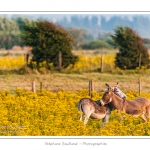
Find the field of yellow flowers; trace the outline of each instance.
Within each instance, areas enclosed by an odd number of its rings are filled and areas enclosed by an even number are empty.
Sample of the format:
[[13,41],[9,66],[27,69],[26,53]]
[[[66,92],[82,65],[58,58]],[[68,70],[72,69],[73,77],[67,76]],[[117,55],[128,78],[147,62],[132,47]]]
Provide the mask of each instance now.
[[24,55],[19,55],[21,56],[0,56],[0,70],[5,70],[18,69],[25,65]]
[[[100,68],[101,58],[102,56],[100,55],[95,55],[91,54],[93,55],[77,55],[79,56],[79,60],[76,62],[74,66],[70,65],[68,68],[68,70],[79,71],[85,71],[96,70]],[[11,56],[7,55],[9,56],[0,56],[0,70],[9,70],[18,69],[22,68],[25,64],[24,55],[13,56],[9,55]],[[105,70],[113,70],[114,66],[115,54],[106,54],[108,55],[103,55],[103,68],[104,66]],[[44,69],[43,67],[45,66],[44,62],[41,63],[41,68],[39,69]],[[36,69],[36,62],[32,62],[35,63],[35,64],[31,64],[35,67]],[[51,65],[53,64],[49,64]],[[51,67],[53,66],[49,66]]]
[[100,67],[101,63],[102,60],[103,67],[105,70],[106,71],[111,70],[111,72],[114,68],[115,54],[108,54],[106,55],[107,54],[103,55],[79,55],[79,59],[75,64],[73,67],[72,65],[68,67],[70,69],[76,71],[89,71],[98,70],[101,66]]
[[[150,135],[150,122],[144,122],[139,118],[133,118],[132,116],[128,115],[116,110],[112,112],[110,120],[104,127],[100,126],[102,120],[95,120],[89,119],[89,120],[86,126],[83,123],[83,121],[79,121],[80,114],[77,109],[77,103],[81,98],[85,97],[89,97],[87,90],[83,90],[74,92],[61,90],[57,92],[54,92],[43,90],[38,91],[35,93],[26,90],[18,89],[14,92],[6,91],[0,91],[0,135],[3,136],[145,136]],[[137,97],[138,93],[131,91],[126,92],[128,99],[133,99]],[[93,100],[101,99],[103,93],[93,92]],[[144,93],[140,95],[145,97],[150,98],[150,94]]]

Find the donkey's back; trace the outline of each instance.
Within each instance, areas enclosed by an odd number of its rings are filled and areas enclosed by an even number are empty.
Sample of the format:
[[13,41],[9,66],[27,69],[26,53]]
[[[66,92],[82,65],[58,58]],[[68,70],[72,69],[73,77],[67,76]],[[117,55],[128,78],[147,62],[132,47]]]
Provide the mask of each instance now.
[[99,101],[94,101],[89,98],[85,98],[81,99],[78,103],[78,110],[83,113],[83,114],[81,114],[80,120],[82,120],[82,115],[84,114],[85,116],[84,124],[86,124],[89,118],[96,119],[103,119],[106,115],[106,108],[105,106],[101,106],[97,105],[99,104]]
[[137,115],[138,117],[138,115],[142,117],[146,122],[147,119],[145,118],[150,118],[150,100],[146,98],[137,98],[137,99],[129,101],[125,101],[124,106],[124,110],[125,108],[126,113],[136,116]]

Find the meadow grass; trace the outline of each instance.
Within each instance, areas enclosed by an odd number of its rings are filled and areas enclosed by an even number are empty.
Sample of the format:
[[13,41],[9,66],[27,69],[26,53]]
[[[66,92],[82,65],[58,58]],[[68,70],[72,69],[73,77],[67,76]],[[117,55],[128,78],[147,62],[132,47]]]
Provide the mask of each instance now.
[[[25,63],[23,55],[19,56],[8,56],[0,57],[0,90],[7,89],[12,91],[18,88],[23,88],[28,90],[32,90],[31,89],[32,80],[36,82],[36,89],[39,89],[41,81],[43,84],[43,88],[53,91],[57,91],[61,89],[75,91],[84,89],[88,89],[89,84],[89,80],[94,80],[94,91],[105,91],[105,83],[112,85],[116,84],[116,82],[120,82],[120,88],[124,91],[132,89],[133,90],[138,91],[139,89],[138,79],[140,78],[141,82],[141,91],[150,92],[150,85],[148,84],[150,81],[150,69],[134,70],[121,70],[114,67],[114,62],[116,50],[108,50],[102,49],[100,50],[94,50],[96,51],[90,50],[86,51],[82,50],[72,51],[81,58],[74,66],[70,66],[66,69],[59,71],[52,70],[48,72],[44,73],[38,72],[36,69],[34,70],[24,67]],[[100,66],[101,54],[105,54],[104,55],[103,63],[104,62],[103,68],[103,72],[100,72]]]
[[[44,89],[52,91],[57,91],[63,89],[67,90],[68,91],[75,91],[89,88],[89,81],[93,79],[94,85],[94,90],[97,91],[102,91],[106,90],[105,82],[111,85],[115,85],[118,81],[119,82],[119,86],[121,90],[126,91],[131,90],[138,91],[139,89],[138,78],[139,80],[139,74],[133,74],[135,75],[130,74],[120,75],[116,74],[112,74],[102,73],[92,72],[94,73],[71,74],[61,73],[54,73],[39,75],[41,74],[35,75],[37,74],[18,75],[14,74],[10,75],[0,75],[0,90],[2,90],[7,89],[12,91],[18,88],[30,90],[32,89],[31,87],[32,81],[35,81],[37,91],[40,87],[40,82],[42,82],[43,86]],[[147,75],[142,75],[141,77],[140,75],[141,85],[141,91],[148,92],[150,92],[150,83],[150,77]]]

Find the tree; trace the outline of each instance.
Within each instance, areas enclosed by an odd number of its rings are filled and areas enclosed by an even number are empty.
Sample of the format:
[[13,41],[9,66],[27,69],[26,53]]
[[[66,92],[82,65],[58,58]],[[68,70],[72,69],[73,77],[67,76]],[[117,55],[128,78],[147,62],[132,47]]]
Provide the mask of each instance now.
[[76,49],[86,40],[92,39],[92,35],[90,34],[88,30],[79,28],[73,28],[69,27],[68,29],[67,27],[67,32],[72,36],[73,40],[73,45],[75,49],[76,47]]
[[20,30],[24,29],[23,28],[23,25],[26,23],[30,23],[32,20],[28,18],[20,17],[16,17],[18,18],[13,18],[13,19],[17,24]]
[[110,38],[110,33],[106,31],[102,31],[102,29],[98,34],[98,35],[97,39],[101,39],[99,40],[104,39],[106,40]]
[[136,67],[139,67],[139,63],[141,63],[141,66],[145,66],[149,65],[150,62],[149,59],[148,49],[144,46],[142,38],[134,31],[131,28],[127,27],[117,27],[115,30],[115,34],[111,36],[113,40],[113,44],[119,47],[119,53],[117,53],[115,61],[116,66],[122,69],[126,69],[124,68],[131,69],[136,69]]
[[143,38],[144,45],[149,49],[150,47],[150,39],[147,38]]
[[15,45],[20,45],[19,38],[20,31],[18,26],[16,22],[15,21],[10,19],[6,17],[0,17],[0,49],[3,48],[7,49],[6,50],[10,49]]
[[32,60],[33,61],[37,62],[38,67],[40,63],[41,62],[46,61],[47,67],[47,69],[49,69],[48,66],[49,63],[53,63],[54,67],[57,67],[58,65],[58,55],[60,50],[62,54],[62,67],[66,67],[70,64],[74,64],[77,59],[77,56],[74,56],[71,51],[72,49],[72,39],[64,28],[60,27],[60,26],[50,22],[46,21],[32,21],[31,23],[27,23],[23,25],[23,28],[21,36],[22,42],[27,46],[31,46],[32,48],[33,57]]
[[92,41],[86,42],[81,45],[82,50],[83,49],[91,50],[94,49],[92,50],[97,49],[103,49],[101,48],[111,49],[112,48],[111,45],[104,40],[94,40]]

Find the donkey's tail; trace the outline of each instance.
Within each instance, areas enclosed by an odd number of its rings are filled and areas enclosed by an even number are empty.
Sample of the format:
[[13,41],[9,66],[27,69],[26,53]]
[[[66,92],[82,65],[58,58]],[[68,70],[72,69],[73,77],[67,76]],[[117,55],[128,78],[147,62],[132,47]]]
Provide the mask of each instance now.
[[82,119],[83,112],[82,105],[82,101],[80,100],[77,105],[78,106],[78,110],[80,113],[80,122]]
[[80,100],[77,105],[78,107],[78,111],[82,112],[81,100]]

